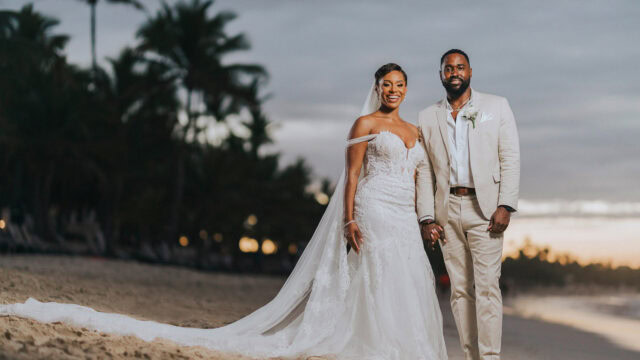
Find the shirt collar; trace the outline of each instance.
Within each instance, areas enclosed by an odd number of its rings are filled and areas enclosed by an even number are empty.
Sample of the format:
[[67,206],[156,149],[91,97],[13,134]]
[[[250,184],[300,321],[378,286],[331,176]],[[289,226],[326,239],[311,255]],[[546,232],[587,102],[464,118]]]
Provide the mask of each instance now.
[[[471,94],[469,100],[461,109],[464,109],[472,106],[475,97],[474,95],[475,93],[473,89],[471,87]],[[448,98],[445,96],[443,103],[445,107],[446,110],[449,111],[453,110],[453,109],[448,101]]]

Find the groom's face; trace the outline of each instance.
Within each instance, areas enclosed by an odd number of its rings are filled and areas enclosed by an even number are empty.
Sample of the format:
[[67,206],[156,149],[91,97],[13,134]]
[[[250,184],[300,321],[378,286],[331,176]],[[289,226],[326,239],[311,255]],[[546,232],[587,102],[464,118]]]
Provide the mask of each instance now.
[[455,96],[458,96],[464,93],[469,86],[472,74],[472,69],[464,56],[460,54],[454,53],[446,56],[441,66],[440,75],[442,83],[448,93]]

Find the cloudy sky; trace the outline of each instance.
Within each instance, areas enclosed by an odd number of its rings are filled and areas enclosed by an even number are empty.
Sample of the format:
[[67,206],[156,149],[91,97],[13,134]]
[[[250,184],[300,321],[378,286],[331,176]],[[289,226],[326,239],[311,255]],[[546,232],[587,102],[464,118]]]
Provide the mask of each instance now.
[[[262,63],[271,74],[268,90],[274,96],[265,107],[271,119],[279,125],[274,128],[275,148],[287,162],[299,156],[306,158],[317,176],[336,177],[341,170],[343,141],[352,121],[356,118],[377,67],[391,61],[401,64],[409,74],[409,94],[401,112],[405,120],[415,122],[418,111],[444,97],[437,73],[440,55],[450,48],[463,48],[470,56],[474,74],[472,85],[477,90],[507,96],[513,109],[520,130],[522,159],[522,197],[534,201],[557,199],[640,202],[640,147],[637,142],[640,131],[640,48],[640,2],[633,0],[596,1],[588,0],[520,1],[386,1],[218,0],[211,10],[234,10],[239,16],[229,28],[230,33],[245,32],[251,41],[253,49],[228,60]],[[16,9],[29,2],[35,3],[36,9],[62,20],[58,31],[72,36],[67,55],[72,62],[89,65],[89,8],[76,0],[0,0],[0,7]],[[148,15],[125,6],[101,4],[98,9],[98,48],[100,57],[115,56],[123,46],[135,44],[135,31]],[[150,13],[154,13],[161,1],[143,0]]]

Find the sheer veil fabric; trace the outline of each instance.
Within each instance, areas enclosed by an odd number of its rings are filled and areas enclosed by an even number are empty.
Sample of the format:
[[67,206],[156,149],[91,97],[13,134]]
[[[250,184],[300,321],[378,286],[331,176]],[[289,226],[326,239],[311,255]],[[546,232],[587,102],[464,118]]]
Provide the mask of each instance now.
[[[104,332],[136,336],[148,341],[158,338],[165,338],[184,345],[197,345],[221,351],[263,358],[273,357],[296,358],[328,355],[338,359],[378,359],[382,360],[419,359],[447,359],[442,332],[442,319],[435,295],[432,273],[423,250],[424,257],[411,258],[417,248],[399,249],[398,256],[408,258],[397,259],[398,264],[389,265],[389,275],[402,277],[400,290],[407,299],[400,303],[388,303],[384,295],[369,294],[380,299],[378,303],[366,296],[371,290],[366,288],[379,267],[375,255],[357,255],[352,251],[348,255],[343,230],[343,203],[345,175],[344,170],[336,185],[335,191],[320,222],[292,272],[275,298],[249,315],[229,325],[214,329],[185,328],[151,321],[140,321],[124,315],[98,312],[88,307],[73,304],[43,303],[31,298],[21,304],[0,305],[0,315],[12,315],[34,319],[41,322],[63,322]],[[381,145],[398,146],[391,136],[384,136],[384,142],[376,133],[347,141],[347,146],[375,139]],[[374,83],[362,109],[362,116],[378,110],[379,102]],[[381,306],[410,307],[396,317],[393,313],[379,314]],[[415,261],[422,275],[417,277],[403,262]],[[406,337],[412,352],[403,352],[403,339],[394,338],[399,335]],[[395,324],[399,321],[406,322],[407,329],[397,329]],[[415,150],[412,161],[419,161],[420,154]],[[411,227],[411,238],[415,238],[414,225],[406,225]]]

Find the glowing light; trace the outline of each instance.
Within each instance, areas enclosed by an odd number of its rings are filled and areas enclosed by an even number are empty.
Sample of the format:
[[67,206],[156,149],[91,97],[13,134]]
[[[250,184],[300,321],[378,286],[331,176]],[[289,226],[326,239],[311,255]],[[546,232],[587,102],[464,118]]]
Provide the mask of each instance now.
[[206,230],[202,229],[201,231],[200,229],[199,235],[202,240],[206,240],[208,236],[208,234]]
[[247,217],[246,221],[248,225],[253,226],[257,224],[258,220],[258,218],[253,214],[252,214]]
[[219,243],[223,241],[223,235],[220,233],[215,233],[213,236],[214,241]]
[[288,247],[288,252],[293,255],[297,254],[298,250],[298,246],[297,245],[292,243]]
[[179,244],[184,247],[185,247],[189,245],[189,239],[185,236],[181,236],[179,239]]
[[277,245],[270,239],[265,239],[262,244],[261,248],[262,252],[266,255],[274,254],[277,250]]
[[0,229],[3,230],[5,229],[6,225],[6,223],[4,219],[0,219]]
[[318,203],[322,205],[324,205],[328,204],[329,200],[329,196],[326,194],[322,192],[319,192],[315,194],[315,198]]
[[257,240],[253,238],[251,238],[244,236],[239,240],[239,244],[238,245],[240,250],[245,253],[254,253],[258,251],[259,249],[259,244]]

